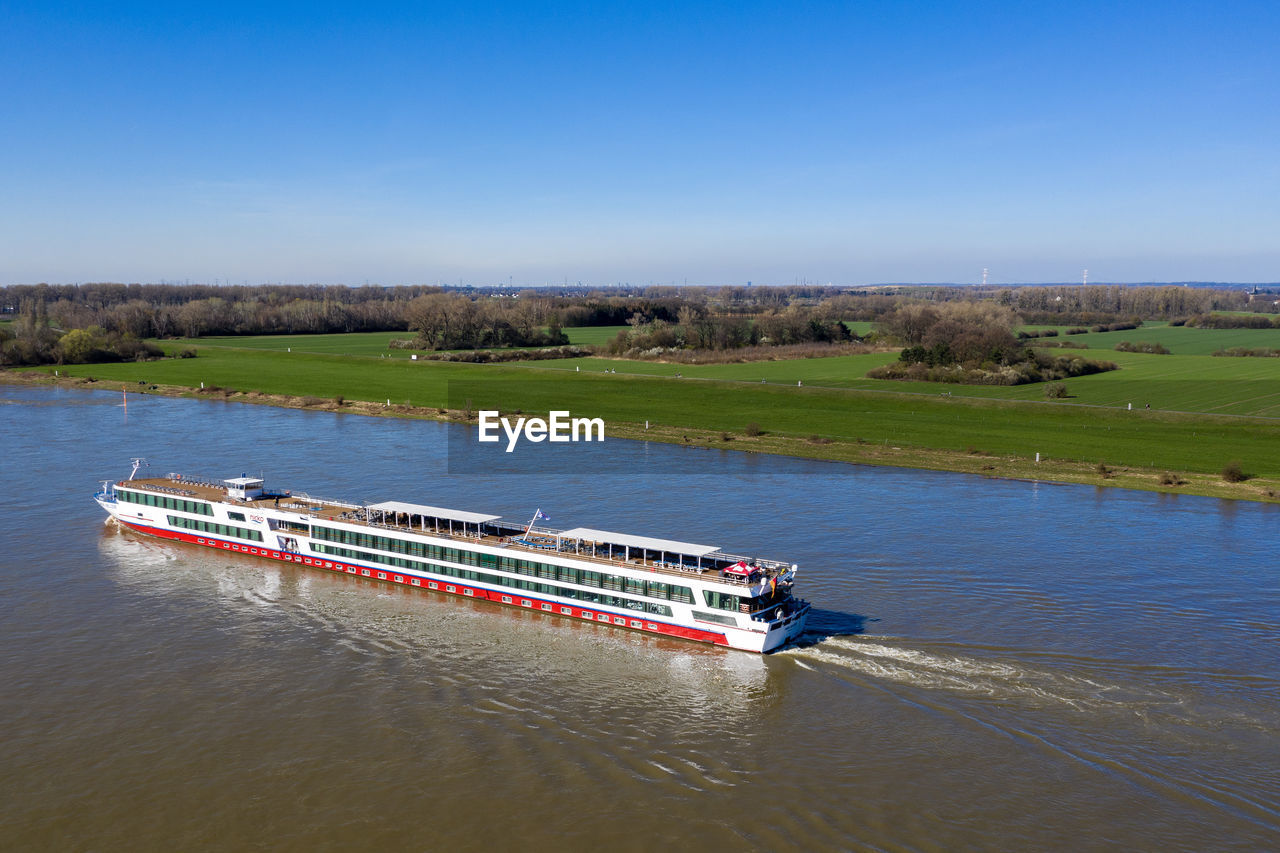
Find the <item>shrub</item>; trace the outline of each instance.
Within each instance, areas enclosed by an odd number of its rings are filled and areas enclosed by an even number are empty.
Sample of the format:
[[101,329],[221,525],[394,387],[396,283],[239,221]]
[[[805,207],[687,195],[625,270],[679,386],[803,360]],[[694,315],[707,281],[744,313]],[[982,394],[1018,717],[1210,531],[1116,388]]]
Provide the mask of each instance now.
[[1171,354],[1169,350],[1161,344],[1157,342],[1145,342],[1141,341],[1134,343],[1123,341],[1114,346],[1115,351],[1155,354]]
[[1264,348],[1251,348],[1240,346],[1217,350],[1211,354],[1214,356],[1219,357],[1280,357],[1280,349]]
[[722,432],[720,436],[721,441],[726,442],[732,441],[733,437],[727,432]]
[[1044,391],[1046,398],[1051,399],[1063,399],[1069,396],[1068,390],[1065,384],[1061,382],[1054,382],[1046,385]]
[[1159,476],[1159,484],[1167,486],[1178,486],[1186,483],[1178,475],[1171,472],[1165,472]]
[[197,350],[193,347],[192,347],[182,349],[177,355],[178,358],[185,359],[197,357]]
[[1099,462],[1096,466],[1095,470],[1104,479],[1110,478],[1113,474],[1113,469],[1106,466],[1104,462]]
[[754,437],[761,435],[762,431],[758,423],[752,422],[747,424],[744,431],[747,436]]
[[1224,481],[1231,483],[1239,483],[1247,480],[1251,477],[1244,472],[1240,461],[1233,461],[1225,465],[1221,471],[1221,476]]
[[334,404],[340,407],[345,404],[345,399],[343,395],[335,395],[333,399]]

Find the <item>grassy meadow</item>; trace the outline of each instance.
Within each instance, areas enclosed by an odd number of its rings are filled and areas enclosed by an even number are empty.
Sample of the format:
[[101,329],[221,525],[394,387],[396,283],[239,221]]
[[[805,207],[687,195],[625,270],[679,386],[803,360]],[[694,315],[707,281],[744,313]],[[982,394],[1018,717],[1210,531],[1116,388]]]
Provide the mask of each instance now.
[[[407,358],[412,350],[390,348],[390,341],[397,339],[413,339],[414,333],[406,331],[301,335],[244,336],[215,336],[181,339],[175,343],[204,347],[288,351],[303,353],[373,356],[386,355]],[[571,344],[588,345],[604,344],[627,326],[606,326],[602,327],[576,327],[563,329]]]
[[1083,344],[1092,350],[1112,350],[1120,341],[1161,343],[1174,355],[1198,355],[1209,356],[1216,351],[1233,347],[1261,348],[1266,347],[1280,349],[1280,329],[1203,329],[1181,326],[1173,326],[1160,322],[1148,322],[1136,329],[1071,335],[1063,334],[1071,326],[1027,326],[1027,330],[1058,329],[1059,337],[1047,340],[1068,341]]
[[[239,391],[329,400],[367,401],[427,408],[494,408],[532,412],[565,409],[620,424],[651,424],[678,442],[682,430],[729,435],[740,449],[752,449],[747,426],[754,423],[766,436],[811,443],[804,455],[841,457],[835,448],[868,446],[909,453],[912,449],[1033,459],[1036,453],[1055,459],[1214,474],[1231,460],[1241,460],[1249,474],[1280,478],[1280,420],[1220,416],[1228,414],[1280,414],[1280,360],[1111,353],[1123,370],[1066,382],[1073,397],[1066,402],[1045,402],[1041,386],[1005,387],[941,386],[865,380],[865,370],[897,356],[893,353],[746,364],[678,365],[599,359],[479,365],[411,361],[402,350],[387,358],[374,348],[366,356],[311,352],[261,339],[240,339],[241,347],[198,343],[199,357],[156,362],[65,366],[58,369],[63,376],[96,378],[98,387],[145,384],[199,388],[201,382]],[[187,346],[186,342],[166,342],[172,352]],[[883,460],[889,464],[914,464],[905,458]],[[919,467],[952,467],[943,460]],[[354,350],[359,342],[332,341]]]

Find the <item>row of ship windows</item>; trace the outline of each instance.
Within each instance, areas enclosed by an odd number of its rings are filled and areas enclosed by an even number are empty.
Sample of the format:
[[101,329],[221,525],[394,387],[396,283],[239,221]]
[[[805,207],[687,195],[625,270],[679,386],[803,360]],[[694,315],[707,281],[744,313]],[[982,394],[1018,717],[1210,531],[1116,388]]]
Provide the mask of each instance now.
[[230,525],[183,518],[176,516],[168,516],[168,521],[172,526],[226,536],[232,536],[253,541],[263,542],[263,534],[256,530]]
[[[351,545],[499,570],[637,595],[694,604],[692,591],[688,586],[628,577],[523,559],[472,552],[464,549],[436,546],[373,534],[329,528],[316,525],[312,529],[313,538]],[[734,600],[732,606],[716,605],[727,609],[738,610],[737,596],[723,596]],[[387,558],[377,557],[379,562],[390,562]]]
[[672,616],[672,609],[667,605],[562,587],[556,585],[496,575],[448,566],[422,563],[417,561],[363,552],[340,547],[321,544],[313,544],[314,549],[324,554],[348,559],[375,562],[428,573],[450,576],[494,585],[526,590],[532,592],[591,603],[633,610],[668,617]]
[[[611,617],[607,614],[600,613],[593,616],[601,622],[611,622],[618,625],[629,625],[633,628],[640,628],[644,627],[652,631],[658,630],[658,625],[618,616]],[[558,611],[564,615],[575,615],[572,607],[560,606]],[[555,609],[550,603],[540,603],[541,610],[551,612]],[[520,605],[526,607],[533,607],[533,602],[528,599],[520,599]],[[500,600],[505,604],[514,604],[512,597],[503,595]],[[593,614],[584,610],[581,615],[585,618],[592,618]]]
[[118,500],[123,502],[156,507],[210,516],[214,514],[211,505],[205,502],[189,500],[158,495],[147,492],[134,492],[117,489],[115,493]]
[[[659,626],[655,623],[581,609],[581,617],[636,628],[646,628],[651,631],[659,631]],[[376,575],[379,580],[393,579],[398,583],[409,583],[414,586],[423,586],[420,578],[395,575],[391,579],[386,572],[377,571]],[[242,546],[223,543],[223,547],[228,547],[247,552],[280,558],[281,553]],[[699,613],[695,611],[695,615],[708,621],[714,621],[729,625],[737,625],[733,618],[709,614]],[[650,603],[644,603],[646,611],[660,615],[671,616],[670,608]],[[314,564],[318,567],[331,568],[342,570],[344,565],[315,559]],[[526,588],[555,594],[553,586],[530,584]],[[574,608],[565,606],[559,606],[559,612],[563,615],[574,616]],[[539,602],[540,609],[547,612],[552,612],[556,609],[551,603]],[[520,598],[519,602],[521,606],[532,608],[534,602],[530,599]],[[513,596],[502,595],[500,600],[505,604],[514,604]],[[483,579],[489,576],[473,572],[463,572],[465,575]],[[458,587],[446,584],[445,591],[452,593],[458,593]],[[429,589],[436,590],[440,588],[438,583],[430,581],[426,585]],[[361,574],[366,577],[372,577],[373,573],[368,569],[362,569]],[[624,605],[638,611],[639,601]],[[463,594],[469,596],[473,595],[473,590],[463,588]],[[198,538],[198,544],[206,544],[206,539]],[[614,603],[620,599],[611,599],[602,603]],[[355,567],[346,567],[346,570],[354,573]],[[312,564],[312,558],[305,558],[307,564]],[[296,555],[293,559],[300,560],[305,559]],[[209,545],[216,544],[210,540]]]

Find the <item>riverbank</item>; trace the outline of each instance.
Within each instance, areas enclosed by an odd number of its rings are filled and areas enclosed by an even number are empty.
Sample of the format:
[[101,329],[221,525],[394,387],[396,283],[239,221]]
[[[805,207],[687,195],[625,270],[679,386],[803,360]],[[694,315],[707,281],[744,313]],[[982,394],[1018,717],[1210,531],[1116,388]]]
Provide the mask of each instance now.
[[[1126,461],[1107,461],[1105,439],[1098,439],[1098,461],[1041,453],[1038,461],[1034,456],[972,446],[962,448],[928,447],[889,437],[875,439],[820,432],[797,434],[755,425],[724,429],[692,424],[668,424],[605,416],[607,436],[735,451],[772,454],[858,464],[958,472],[998,478],[1080,484],[1158,492],[1280,503],[1280,477],[1255,475],[1242,482],[1226,482],[1219,473],[1165,464],[1141,465]],[[477,391],[470,408],[458,396],[469,391],[455,388],[442,406],[350,399],[336,395],[328,398],[268,391],[153,383],[142,385],[119,380],[92,379],[86,376],[53,376],[41,370],[0,371],[0,382],[23,385],[50,385],[116,392],[125,387],[134,393],[186,397],[358,415],[475,423],[474,412],[484,406],[514,412],[516,405],[486,402]],[[1221,419],[1196,418],[1201,426],[1221,424]],[[823,428],[823,417],[812,417],[815,430]],[[122,368],[126,365],[95,365],[99,374],[106,367]],[[511,399],[509,388],[496,397]],[[1109,459],[1123,459],[1116,448]],[[1098,430],[1112,430],[1108,424],[1098,424]],[[1157,416],[1144,416],[1154,425]],[[576,412],[591,410],[575,405]],[[525,412],[540,411],[524,405]]]

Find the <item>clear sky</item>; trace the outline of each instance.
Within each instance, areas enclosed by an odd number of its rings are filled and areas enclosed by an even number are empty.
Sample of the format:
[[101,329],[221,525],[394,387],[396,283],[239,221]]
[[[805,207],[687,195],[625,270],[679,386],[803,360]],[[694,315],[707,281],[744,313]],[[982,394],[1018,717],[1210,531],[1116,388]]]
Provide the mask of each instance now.
[[906,2],[438,3],[34,3],[0,0],[0,283],[115,281],[455,282],[726,283],[977,281],[986,266],[993,282],[1075,281],[1087,266],[1091,281],[1280,280],[1280,2]]

